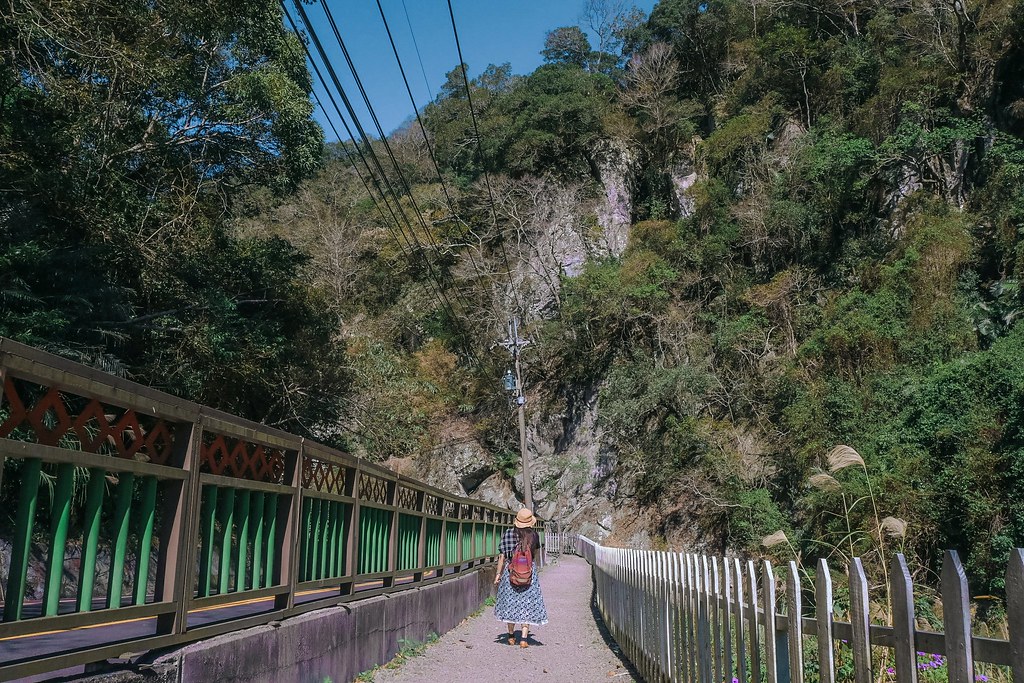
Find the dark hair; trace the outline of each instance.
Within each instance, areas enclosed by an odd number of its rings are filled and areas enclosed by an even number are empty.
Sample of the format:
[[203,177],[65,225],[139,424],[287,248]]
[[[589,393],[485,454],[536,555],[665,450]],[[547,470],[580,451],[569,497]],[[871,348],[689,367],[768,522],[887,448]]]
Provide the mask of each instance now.
[[535,530],[529,527],[522,528],[518,527],[515,527],[516,534],[518,538],[518,542],[522,544],[526,548],[532,548],[538,544],[537,542],[538,538]]

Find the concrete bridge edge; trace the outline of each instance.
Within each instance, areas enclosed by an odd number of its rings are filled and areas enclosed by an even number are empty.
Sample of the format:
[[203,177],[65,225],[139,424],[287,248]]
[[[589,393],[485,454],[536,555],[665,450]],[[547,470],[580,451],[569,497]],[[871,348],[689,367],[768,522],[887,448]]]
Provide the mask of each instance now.
[[459,574],[433,584],[360,600],[296,616],[271,625],[263,625],[210,638],[162,654],[145,664],[137,663],[126,669],[92,676],[78,680],[99,683],[189,683],[195,681],[216,681],[220,683],[268,683],[275,682],[314,683],[350,683],[362,672],[390,661],[400,650],[402,640],[424,642],[432,634],[443,635],[479,609],[492,590],[494,566],[486,566]]

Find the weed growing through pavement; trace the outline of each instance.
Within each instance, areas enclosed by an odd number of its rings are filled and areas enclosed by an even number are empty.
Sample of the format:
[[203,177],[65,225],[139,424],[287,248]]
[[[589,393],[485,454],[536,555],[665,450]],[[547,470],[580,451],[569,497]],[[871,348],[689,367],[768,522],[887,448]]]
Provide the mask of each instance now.
[[[392,660],[381,666],[376,666],[359,674],[356,679],[356,683],[373,683],[375,675],[381,668],[392,669],[397,669],[408,660],[423,654],[428,646],[438,641],[440,637],[435,633],[430,633],[423,642],[412,639],[399,639],[399,651]],[[328,678],[323,683],[330,683]]]

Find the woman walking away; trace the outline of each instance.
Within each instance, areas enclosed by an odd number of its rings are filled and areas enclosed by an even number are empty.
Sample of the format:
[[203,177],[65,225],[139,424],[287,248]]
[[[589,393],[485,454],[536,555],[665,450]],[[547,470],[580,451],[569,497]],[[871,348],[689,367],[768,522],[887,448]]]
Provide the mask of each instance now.
[[507,641],[510,646],[515,644],[515,625],[522,624],[520,644],[522,648],[528,647],[529,627],[544,625],[548,621],[537,569],[537,558],[540,548],[539,536],[533,528],[536,521],[531,510],[524,508],[517,513],[513,527],[504,532],[499,547],[499,558],[495,583],[498,587],[495,615],[498,620],[506,622],[508,631]]

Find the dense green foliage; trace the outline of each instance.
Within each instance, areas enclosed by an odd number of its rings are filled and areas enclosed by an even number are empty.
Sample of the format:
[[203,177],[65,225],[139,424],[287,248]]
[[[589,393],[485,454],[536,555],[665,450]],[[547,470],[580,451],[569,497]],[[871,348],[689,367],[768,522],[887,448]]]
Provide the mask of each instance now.
[[226,220],[245,210],[247,196],[264,189],[287,194],[320,164],[323,135],[310,117],[309,78],[294,37],[282,28],[280,6],[274,2],[56,2],[44,4],[18,0],[4,7],[0,41],[0,274],[0,334],[119,372],[187,397],[262,420],[300,430],[337,412],[319,401],[340,387],[341,375],[331,359],[335,331],[326,298],[300,276],[309,257],[280,239],[245,239],[232,235]]
[[[377,459],[412,454],[468,432],[493,451],[497,470],[511,470],[516,437],[504,397],[494,388],[505,361],[489,349],[513,308],[505,268],[529,270],[530,219],[545,225],[562,193],[583,207],[577,224],[600,234],[593,208],[606,194],[609,148],[628,149],[629,243],[621,253],[602,250],[585,264],[542,274],[555,294],[530,311],[527,371],[548,409],[565,414],[596,391],[601,432],[619,457],[620,491],[653,510],[666,536],[695,513],[703,542],[750,550],[779,529],[804,560],[901,548],[932,569],[946,546],[964,552],[976,588],[998,590],[1007,552],[1024,543],[1024,332],[1018,323],[1024,308],[1024,4],[1021,0],[772,2],[744,0],[661,0],[649,17],[596,15],[589,37],[578,27],[554,28],[544,46],[545,64],[529,75],[490,65],[471,81],[475,127],[459,66],[422,114],[445,184],[437,177],[418,128],[399,129],[388,141],[412,192],[394,208],[412,218],[399,235],[350,171],[351,145],[331,148],[321,171],[303,182],[320,159],[319,134],[309,119],[308,80],[274,3],[111,4],[51,3],[53,15],[40,25],[20,1],[1,30],[4,55],[0,125],[0,333],[97,362],[119,363],[137,377],[198,399],[309,431],[338,418],[358,452]],[[865,464],[830,470],[827,454],[840,443],[856,448]]]
[[[1023,4],[1007,0],[977,1],[953,7],[930,2],[776,3],[770,12],[742,0],[662,0],[645,23],[625,26],[618,36],[629,64],[619,72],[592,68],[586,37],[572,26],[551,32],[544,53],[550,64],[489,91],[481,123],[496,146],[482,163],[494,173],[601,179],[595,167],[596,140],[623,139],[640,151],[633,210],[635,223],[625,254],[588,263],[581,275],[563,278],[557,314],[544,321],[539,364],[552,396],[569,396],[599,386],[601,425],[617,445],[636,500],[664,511],[665,533],[670,533],[681,500],[696,501],[705,529],[724,546],[756,547],[771,532],[786,530],[792,547],[806,556],[876,553],[895,542],[932,567],[945,546],[962,550],[976,579],[996,590],[1008,548],[1024,542],[1017,503],[1021,403],[1020,288],[1024,189]],[[459,148],[438,115],[457,121],[458,95],[443,94],[428,110],[439,147],[450,160]],[[831,485],[820,488],[829,450],[840,443],[855,447],[866,467],[834,472]],[[687,207],[677,203],[670,174],[681,165],[696,170]],[[907,521],[907,533],[894,536],[880,527],[886,515]],[[470,181],[481,166],[451,165]]]

